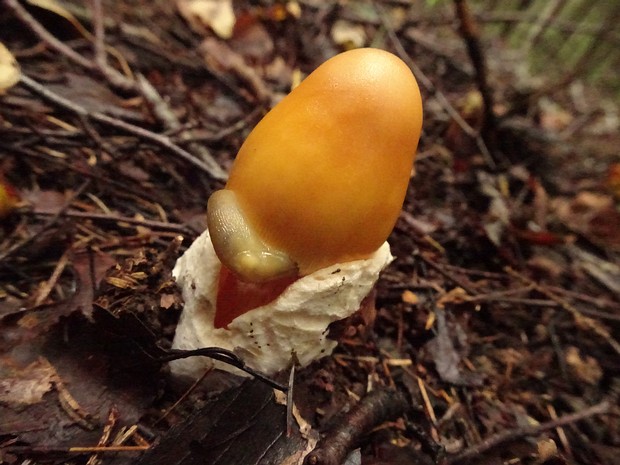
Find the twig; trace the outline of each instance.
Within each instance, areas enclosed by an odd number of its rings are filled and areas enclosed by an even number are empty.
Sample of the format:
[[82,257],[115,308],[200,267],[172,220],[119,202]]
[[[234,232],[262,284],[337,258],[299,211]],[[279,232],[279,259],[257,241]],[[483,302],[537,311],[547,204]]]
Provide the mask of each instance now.
[[22,73],[20,82],[29,89],[46,99],[67,110],[119,129],[155,143],[169,150],[217,180],[227,180],[227,174],[212,157],[203,161],[172,142],[170,138],[164,135],[158,134],[146,129],[109,116],[99,112],[90,112],[85,108],[51,91]]
[[196,379],[188,389],[168,408],[164,412],[155,422],[155,425],[159,424],[162,421],[175,409],[199,386],[209,373],[211,373],[212,369],[206,369],[200,377]]
[[[45,42],[58,52],[84,68],[98,73],[104,77],[113,87],[141,95],[152,110],[154,116],[163,125],[165,130],[177,130],[181,125],[171,109],[154,88],[144,77],[138,76],[137,82],[127,77],[108,64],[106,53],[104,20],[101,0],[92,0],[94,31],[94,60],[89,60],[83,57],[57,39],[51,34],[16,0],[5,0],[7,6]],[[200,168],[209,170],[215,179],[226,180],[226,174],[214,160],[212,155],[204,145],[192,144],[188,148],[200,155],[202,162]],[[163,136],[158,142],[184,158],[189,159],[196,159],[191,156],[187,157],[188,153]],[[131,131],[128,126],[121,126],[122,121],[118,120],[116,122],[118,128]],[[97,119],[96,113],[91,113],[91,118]],[[150,138],[143,133],[142,137]],[[108,120],[108,124],[114,124]]]
[[[83,212],[70,210],[60,212],[60,217],[80,219],[87,219],[99,221],[122,223],[145,227],[158,230],[169,231],[184,234],[193,234],[197,232],[182,224],[142,219],[110,214],[87,212]],[[58,213],[52,212],[35,210],[30,213],[36,216],[54,216]]]
[[137,91],[136,83],[111,67],[106,65],[102,67],[96,60],[90,60],[82,56],[56,38],[51,34],[20,4],[18,0],[4,0],[8,8],[37,35],[48,45],[56,51],[80,66],[91,71],[96,72],[105,77],[114,87],[127,91]]
[[48,32],[17,0],[3,0],[7,7],[40,38],[52,49],[65,56],[75,63],[87,69],[91,70],[95,70],[94,62],[80,55]]
[[509,267],[505,267],[505,271],[512,276],[515,277],[525,284],[533,286],[534,289],[560,305],[560,307],[569,312],[573,317],[577,326],[583,328],[589,329],[602,338],[615,350],[617,354],[620,354],[620,343],[613,338],[608,329],[592,318],[584,316],[576,307],[564,299],[558,296],[547,288],[535,282],[529,278]]
[[428,258],[423,254],[417,255],[430,267],[442,275],[456,284],[464,290],[472,297],[478,293],[474,288],[464,281],[445,270],[439,265],[434,262]]
[[[233,366],[245,372],[264,383],[273,388],[283,392],[288,392],[288,386],[281,384],[261,373],[247,366],[243,360],[235,354],[229,350],[217,347],[209,347],[190,350],[182,350],[176,349],[162,350],[164,354],[154,357],[161,362],[167,362],[191,357],[200,356],[211,358]],[[151,357],[152,355],[147,353]]]
[[69,250],[66,250],[57,262],[55,267],[49,279],[43,282],[38,290],[36,297],[31,307],[37,307],[41,305],[48,297],[54,287],[57,283],[66,266],[69,262]]
[[314,451],[309,454],[304,461],[304,465],[340,465],[351,450],[359,443],[363,436],[367,434],[375,427],[386,421],[394,419],[404,414],[409,409],[409,404],[401,392],[383,388],[369,393],[349,411],[346,415],[341,418],[318,444]]
[[466,0],[454,0],[456,15],[459,20],[459,30],[467,47],[468,53],[475,70],[475,74],[478,88],[482,97],[484,107],[483,110],[484,120],[482,126],[481,133],[486,143],[493,147],[492,140],[493,134],[493,130],[496,126],[495,115],[493,111],[494,103],[492,93],[488,85],[486,61],[480,41],[478,28],[472,15]]
[[295,364],[293,364],[289,373],[288,384],[288,390],[286,394],[286,437],[288,438],[292,437],[293,432],[294,408],[294,388],[295,368]]
[[[109,411],[107,420],[104,426],[102,434],[98,442],[96,447],[105,447],[108,445],[111,434],[113,429],[116,425],[119,419],[119,412],[116,406],[112,406]],[[100,463],[99,457],[97,453],[93,453],[85,465],[96,465]]]
[[560,417],[554,420],[537,425],[520,427],[493,435],[485,439],[480,443],[468,448],[457,454],[447,457],[441,465],[451,465],[456,464],[470,458],[475,457],[503,443],[521,438],[527,436],[535,436],[543,432],[586,419],[593,416],[607,414],[611,409],[611,402],[607,399],[598,404],[577,412]]
[[137,83],[142,95],[144,96],[153,114],[158,120],[162,122],[166,132],[178,132],[181,128],[181,124],[175,114],[171,110],[167,104],[152,85],[142,74],[137,74]]
[[[88,60],[60,41],[46,30],[17,0],[5,0],[6,4],[20,20],[29,26],[42,40],[59,53],[65,56],[75,63],[91,71],[97,72],[105,78],[112,86],[125,91],[130,91],[141,95],[150,106],[154,115],[163,125],[166,130],[174,130],[180,127],[180,123],[172,111],[161,97],[145,78],[135,81],[126,77],[108,64],[105,51],[105,40],[103,13],[101,0],[92,0],[93,10],[93,20],[95,32],[94,41],[95,60]],[[206,171],[218,180],[224,180],[228,177],[215,161],[207,148],[202,145],[193,144],[189,147],[200,155],[200,160],[190,154],[172,142],[169,138],[152,133],[117,119],[111,121],[109,117],[97,112],[83,114],[97,120],[154,141],[162,145]],[[28,81],[27,76],[22,76],[22,82]],[[72,104],[73,112],[79,106]]]
[[[137,74],[137,82],[142,94],[145,98],[154,116],[163,123],[167,136],[171,138],[171,134],[180,134],[179,140],[185,142],[187,139],[183,130],[181,123],[174,113],[152,85],[142,74]],[[194,141],[188,141],[187,145],[191,150],[199,155],[201,159],[210,162],[213,158],[209,151],[204,145]]]
[[143,452],[151,447],[147,445],[140,445],[136,446],[84,446],[64,447],[30,446],[10,446],[5,448],[4,450],[12,454],[22,454],[46,456],[47,459],[52,454],[77,454],[81,455],[85,454],[102,453],[136,452]]
[[107,56],[105,48],[105,33],[103,11],[101,0],[92,0],[92,14],[93,18],[94,40],[93,48],[95,57],[95,61],[98,67],[102,69],[107,67]]
[[90,179],[81,184],[77,189],[58,211],[51,215],[51,217],[37,232],[14,244],[7,250],[0,253],[0,264],[10,256],[28,245],[40,237],[42,232],[47,230],[54,226],[62,216],[62,215],[69,207],[74,200],[81,195],[90,184]]

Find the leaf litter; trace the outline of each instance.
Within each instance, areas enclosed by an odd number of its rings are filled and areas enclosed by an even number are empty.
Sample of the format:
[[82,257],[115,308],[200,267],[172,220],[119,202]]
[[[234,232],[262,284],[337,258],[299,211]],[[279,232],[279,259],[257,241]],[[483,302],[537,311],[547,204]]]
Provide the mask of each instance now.
[[[396,3],[375,8],[363,3],[304,2],[266,3],[213,1],[147,5],[140,10],[106,2],[102,18],[86,7],[40,3],[30,14],[52,37],[30,31],[33,23],[18,9],[5,7],[0,38],[16,58],[22,73],[40,81],[46,89],[75,107],[137,125],[154,134],[167,130],[163,146],[135,131],[123,132],[19,84],[5,91],[0,108],[0,172],[19,200],[3,211],[0,238],[0,457],[7,462],[53,458],[58,463],[145,463],[178,440],[197,440],[199,450],[223,463],[242,463],[237,455],[246,449],[245,463],[300,463],[310,449],[304,438],[282,439],[284,410],[260,383],[208,377],[192,390],[170,377],[153,355],[168,347],[183,303],[169,273],[178,255],[203,228],[207,195],[221,185],[221,175],[161,147],[193,147],[197,140],[220,166],[228,167],[243,138],[264,112],[302,76],[342,48],[362,44],[408,53],[433,86],[424,88],[426,120],[413,180],[403,213],[390,240],[397,258],[379,283],[373,309],[374,331],[358,318],[336,328],[342,339],[335,355],[296,373],[294,397],[299,413],[316,432],[328,432],[342,411],[351,409],[373,388],[393,387],[406,395],[409,404],[400,421],[388,422],[365,436],[351,460],[357,463],[445,462],[498,463],[509,459],[542,463],[612,463],[620,445],[616,418],[606,402],[618,397],[619,359],[618,243],[617,132],[611,109],[595,91],[586,91],[586,102],[599,116],[570,136],[576,120],[590,111],[569,92],[530,102],[529,113],[509,114],[517,78],[488,81],[497,95],[498,145],[492,149],[504,159],[493,169],[473,132],[483,129],[484,101],[460,38],[451,27],[431,26],[430,17]],[[120,91],[109,67],[143,75],[163,98],[158,100],[130,86]],[[96,59],[88,70],[56,46],[46,49],[54,37]],[[209,420],[199,413],[227,409],[251,413],[252,422],[238,428],[227,414]],[[492,74],[503,68],[502,54],[491,48],[486,55]],[[220,8],[218,14],[197,16],[186,8],[191,4]],[[594,416],[585,422],[560,424],[581,413]],[[199,460],[180,452],[165,463]],[[266,435],[264,445],[252,442],[257,427]],[[87,33],[100,20],[106,37]],[[115,58],[101,65],[101,50]],[[522,438],[534,434],[536,444]]]

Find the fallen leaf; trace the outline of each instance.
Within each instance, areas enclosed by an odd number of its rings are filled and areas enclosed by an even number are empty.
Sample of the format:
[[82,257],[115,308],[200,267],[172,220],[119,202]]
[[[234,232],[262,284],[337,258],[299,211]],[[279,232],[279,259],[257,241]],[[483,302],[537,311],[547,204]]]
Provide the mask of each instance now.
[[0,176],[0,219],[1,219],[7,216],[14,210],[17,205],[19,201],[19,196],[15,188]]
[[442,295],[439,299],[436,304],[438,308],[444,308],[448,304],[459,304],[467,301],[468,294],[465,290],[459,287],[457,287],[452,289],[448,292]]
[[438,306],[435,310],[437,326],[436,327],[437,333],[436,337],[428,342],[426,346],[435,364],[436,369],[442,380],[457,385],[480,385],[482,381],[478,375],[471,373],[466,374],[462,372],[459,365],[462,359],[468,351],[468,345],[465,333],[459,324],[455,322],[448,323],[446,319],[446,312]]
[[401,300],[405,303],[415,305],[419,303],[419,299],[415,293],[409,290],[404,290],[401,296]]
[[[80,312],[88,319],[92,318],[94,294],[109,268],[115,264],[116,260],[107,253],[92,251],[81,251],[73,254],[71,258],[72,267],[75,275],[75,293],[65,300],[45,306],[34,311],[19,312],[20,319],[15,320],[6,315],[6,321],[0,321],[0,331],[11,332],[13,336],[5,339],[10,342],[9,346],[23,342],[33,340],[44,334],[63,317],[69,316],[75,312]],[[0,345],[0,349],[7,349]]]
[[0,403],[24,405],[29,405],[37,403],[41,401],[44,394],[52,389],[52,382],[57,373],[48,360],[40,356],[39,359],[31,363],[25,367],[17,367],[11,360],[7,359],[0,363]]
[[19,64],[11,53],[1,41],[0,44],[0,96],[8,89],[12,87],[19,82],[21,74]]
[[[5,402],[6,398],[0,398],[0,435],[14,437],[19,443],[32,445],[49,444],[59,447],[78,444],[96,444],[102,435],[99,426],[104,424],[111,408],[116,407],[122,415],[120,426],[127,426],[136,423],[147,407],[152,403],[157,383],[153,383],[158,366],[148,359],[134,344],[112,337],[109,326],[96,325],[74,314],[45,332],[39,332],[38,337],[21,343],[0,354],[0,378],[3,382],[0,392],[9,384],[10,399],[17,402]],[[4,327],[1,334],[6,335],[7,331]],[[18,366],[26,367],[19,371]]]
[[609,166],[606,180],[606,184],[609,189],[612,193],[616,199],[620,200],[620,163],[613,163]]
[[265,64],[269,63],[272,59],[274,51],[274,42],[265,25],[254,15],[249,12],[247,12],[238,18],[235,24],[234,31],[230,44],[234,50],[252,63]]
[[290,438],[284,434],[286,415],[286,407],[277,403],[274,398],[273,390],[258,380],[248,380],[238,387],[228,390],[209,402],[168,432],[155,446],[150,449],[137,461],[137,465],[195,465],[211,463],[254,465],[272,463],[296,465],[302,463],[303,456],[309,452],[307,445],[308,441],[302,437],[295,423]]
[[232,4],[232,0],[177,0],[177,7],[180,13],[194,31],[200,34],[204,34],[206,28],[210,28],[219,38],[228,39],[232,36],[236,20]]
[[355,24],[345,20],[337,20],[332,27],[331,34],[333,41],[347,50],[364,46],[367,40],[366,32],[363,26],[359,24]]
[[537,445],[538,455],[538,462],[543,463],[558,455],[558,451],[557,446],[554,440],[550,438],[546,438],[539,441]]
[[173,294],[162,294],[160,297],[160,307],[164,309],[168,309],[174,304],[176,300],[176,296]]
[[578,348],[570,345],[566,350],[565,358],[566,362],[572,373],[577,379],[591,385],[597,385],[603,377],[603,371],[596,359],[588,355],[582,356]]
[[551,204],[556,215],[571,231],[579,232],[592,241],[606,247],[616,250],[620,249],[620,213],[614,204],[614,199],[611,195],[607,195],[586,191],[581,191],[572,198],[559,197],[553,200]]
[[30,204],[35,211],[43,213],[56,213],[66,207],[67,199],[70,195],[70,193],[63,194],[61,192],[49,190],[34,190],[22,192],[24,200]]

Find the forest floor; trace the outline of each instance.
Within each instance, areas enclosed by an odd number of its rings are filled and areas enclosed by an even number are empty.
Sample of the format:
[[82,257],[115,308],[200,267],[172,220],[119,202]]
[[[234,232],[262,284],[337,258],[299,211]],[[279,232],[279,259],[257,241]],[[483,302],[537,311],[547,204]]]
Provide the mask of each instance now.
[[[0,463],[212,464],[298,463],[323,434],[314,463],[337,464],[344,453],[350,464],[616,464],[620,451],[620,175],[618,111],[601,93],[576,80],[559,89],[526,74],[498,40],[479,42],[474,29],[459,33],[458,20],[430,21],[404,2],[292,2],[262,6],[256,2],[235,2],[236,25],[222,8],[211,20],[191,13],[193,2],[93,2],[77,5],[6,0],[0,4],[0,40],[20,62],[21,81],[0,96],[0,429]],[[226,172],[245,136],[275,102],[289,91],[292,83],[332,56],[350,46],[373,46],[394,52],[413,68],[421,87],[426,118],[405,208],[389,240],[396,258],[377,284],[374,328],[347,327],[334,354],[296,372],[293,397],[298,410],[285,436],[286,408],[275,402],[272,388],[252,380],[218,395],[202,384],[189,388],[173,379],[159,357],[169,348],[183,303],[170,272],[176,260],[205,227],[206,198],[225,183]],[[469,58],[479,49],[487,66]],[[376,398],[364,397],[371,387]]]

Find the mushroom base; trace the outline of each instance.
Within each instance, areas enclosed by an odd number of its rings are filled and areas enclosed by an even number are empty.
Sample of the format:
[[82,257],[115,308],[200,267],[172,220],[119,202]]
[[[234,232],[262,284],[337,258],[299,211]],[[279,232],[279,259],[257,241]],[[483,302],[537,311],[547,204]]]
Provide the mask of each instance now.
[[[173,348],[186,350],[215,346],[231,350],[241,357],[249,367],[269,375],[290,367],[294,361],[303,366],[330,354],[338,343],[328,338],[328,326],[333,322],[347,318],[359,309],[363,300],[372,290],[381,272],[393,259],[387,241],[367,259],[338,264],[321,269],[294,282],[270,303],[251,310],[237,317],[224,328],[215,328],[214,321],[221,264],[215,253],[209,232],[205,231],[177,261],[173,274],[182,290],[185,305],[174,337]],[[241,374],[239,369],[200,356],[171,362],[172,374],[199,377],[209,368],[217,368]]]

